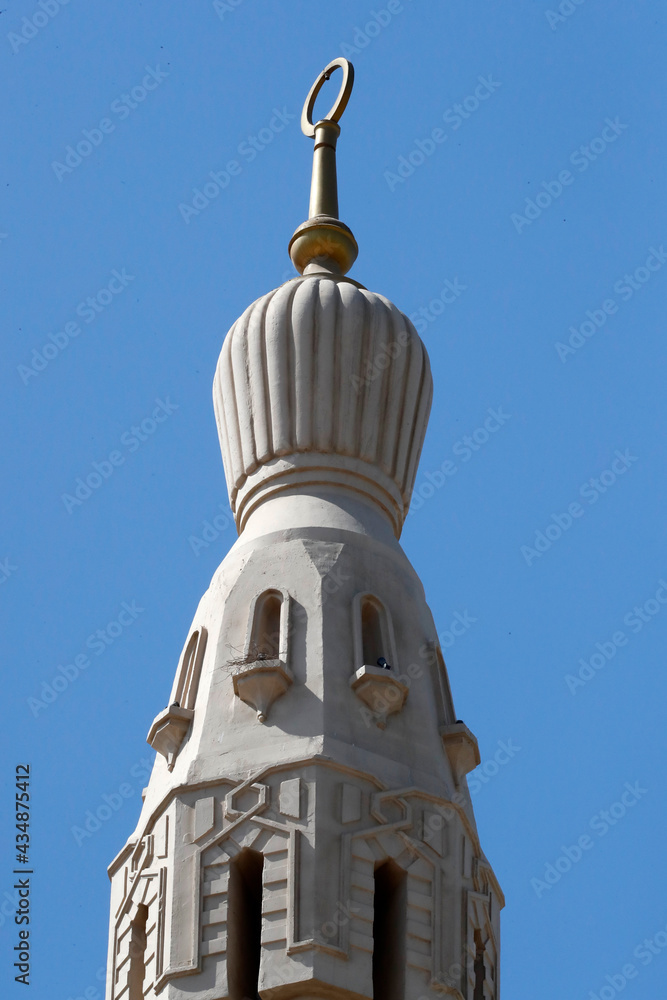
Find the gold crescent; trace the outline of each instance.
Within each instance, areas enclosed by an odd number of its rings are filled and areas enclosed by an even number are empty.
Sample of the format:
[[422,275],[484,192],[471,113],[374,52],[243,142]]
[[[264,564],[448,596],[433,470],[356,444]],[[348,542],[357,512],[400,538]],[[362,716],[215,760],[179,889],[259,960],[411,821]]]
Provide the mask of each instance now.
[[348,104],[354,81],[354,69],[349,60],[339,57],[330,62],[320,74],[311,88],[304,105],[301,118],[301,130],[308,137],[315,137],[315,128],[312,118],[315,101],[324,83],[329,80],[335,69],[339,68],[343,69],[343,78],[337,98],[330,110],[323,120],[338,122]]

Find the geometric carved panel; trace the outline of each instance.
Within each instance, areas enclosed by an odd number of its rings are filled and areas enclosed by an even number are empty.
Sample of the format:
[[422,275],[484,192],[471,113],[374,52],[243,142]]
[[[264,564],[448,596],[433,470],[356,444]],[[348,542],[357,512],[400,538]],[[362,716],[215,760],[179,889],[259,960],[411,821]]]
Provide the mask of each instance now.
[[[142,988],[145,995],[149,995],[164,969],[165,917],[167,886],[167,867],[160,861],[167,856],[167,817],[163,816],[159,823],[155,838],[151,835],[144,838],[126,864],[124,878],[126,889],[123,899],[115,914],[111,996],[112,1000],[128,1000],[130,993],[130,983],[134,965],[141,959],[143,978]],[[141,912],[145,913],[145,927],[139,945],[134,928]],[[154,858],[153,849],[154,839],[158,841],[162,856],[159,860]]]

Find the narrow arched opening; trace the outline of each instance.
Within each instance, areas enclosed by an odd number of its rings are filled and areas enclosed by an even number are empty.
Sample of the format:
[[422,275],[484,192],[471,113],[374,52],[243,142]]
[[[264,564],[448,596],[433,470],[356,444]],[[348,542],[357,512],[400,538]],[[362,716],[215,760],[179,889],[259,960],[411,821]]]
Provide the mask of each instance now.
[[444,658],[440,647],[436,647],[436,653],[438,677],[441,690],[446,725],[454,722],[456,718],[453,701],[452,693]]
[[282,596],[275,592],[269,592],[257,600],[252,639],[252,649],[257,659],[277,659],[280,655]]
[[377,1000],[404,1000],[405,989],[406,940],[407,892],[407,875],[393,860],[389,860],[376,867],[374,877],[373,963],[373,997]]
[[144,904],[139,904],[135,917],[131,923],[129,952],[130,958],[129,965],[128,984],[129,988],[128,993],[129,1000],[144,1000],[145,959],[147,938],[146,932],[148,915],[148,907]]
[[259,1000],[258,984],[261,948],[263,854],[249,849],[245,849],[230,862],[227,926],[227,957],[228,991],[230,1000]]
[[485,948],[482,939],[481,931],[477,929],[474,932],[475,956],[473,969],[474,979],[474,985],[473,1000],[485,1000],[485,994],[484,985],[486,978],[485,953]]
[[361,616],[363,664],[375,666],[380,658],[389,659],[391,654],[385,649],[380,610],[375,602],[366,598],[362,603]]

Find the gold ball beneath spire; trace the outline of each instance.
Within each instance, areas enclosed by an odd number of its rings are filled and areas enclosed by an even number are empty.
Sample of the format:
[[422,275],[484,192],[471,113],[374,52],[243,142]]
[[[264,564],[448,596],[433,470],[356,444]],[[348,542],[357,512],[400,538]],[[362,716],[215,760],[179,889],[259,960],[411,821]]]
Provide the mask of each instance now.
[[[340,57],[329,63],[315,81],[304,104],[301,123],[304,134],[314,139],[314,152],[308,220],[300,225],[292,237],[288,249],[293,263],[299,274],[328,272],[332,275],[345,275],[357,258],[358,246],[352,232],[339,218],[336,164],[336,146],[340,131],[339,120],[349,100],[354,78],[354,69],[347,59]],[[338,96],[326,118],[313,123],[313,114],[315,101],[323,85],[337,68],[343,71],[343,79]]]
[[321,265],[324,269],[345,275],[352,266],[358,255],[358,245],[352,231],[338,219],[320,214],[311,218],[299,226],[292,237],[288,247],[291,259],[298,272],[302,274],[310,263]]

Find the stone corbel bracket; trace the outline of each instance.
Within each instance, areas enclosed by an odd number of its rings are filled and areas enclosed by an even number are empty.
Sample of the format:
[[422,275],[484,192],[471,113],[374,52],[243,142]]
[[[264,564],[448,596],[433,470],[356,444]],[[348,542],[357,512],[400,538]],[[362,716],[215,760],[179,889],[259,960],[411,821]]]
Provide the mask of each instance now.
[[285,694],[293,682],[293,676],[283,659],[261,659],[237,668],[232,676],[234,691],[238,697],[256,711],[258,721],[262,723],[266,722],[271,707],[278,698]]
[[178,753],[189,728],[194,714],[193,710],[171,706],[159,714],[154,720],[147,736],[147,742],[159,753],[166,758],[169,770],[172,770]]
[[477,740],[474,735],[463,722],[458,722],[440,727],[440,733],[456,785],[460,784],[462,778],[480,764],[481,760]]
[[387,669],[371,665],[363,665],[354,673],[349,682],[352,689],[360,700],[365,704],[372,714],[376,724],[381,730],[386,727],[388,716],[402,710],[408,693],[408,686],[398,679],[393,672],[393,668]]

